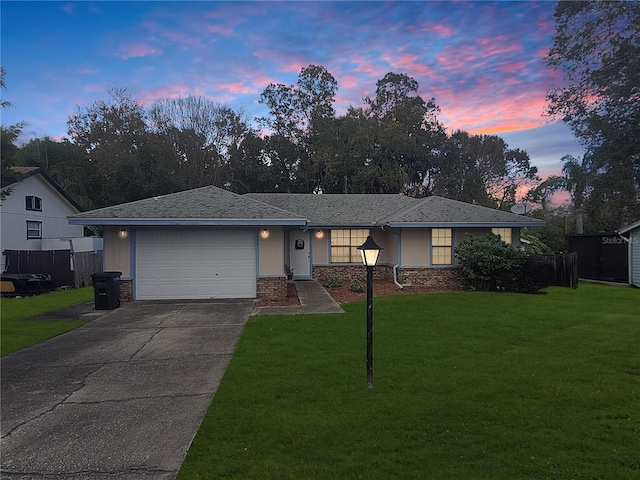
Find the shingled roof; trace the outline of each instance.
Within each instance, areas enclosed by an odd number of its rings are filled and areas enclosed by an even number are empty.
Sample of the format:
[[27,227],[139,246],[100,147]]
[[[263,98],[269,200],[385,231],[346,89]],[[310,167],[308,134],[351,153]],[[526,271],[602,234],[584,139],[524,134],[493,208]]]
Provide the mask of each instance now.
[[436,196],[431,196],[420,200],[410,208],[393,214],[380,220],[380,223],[395,227],[420,226],[471,227],[481,227],[485,226],[500,227],[511,227],[544,226],[545,222],[537,219],[507,212]]
[[316,228],[367,228],[384,225],[396,227],[443,226],[451,227],[474,226],[510,227],[543,226],[544,222],[532,218],[435,196],[421,199],[389,194],[318,194],[251,193],[240,195],[212,186],[200,188],[99,209],[69,217],[72,224],[93,225],[286,225]]
[[268,193],[251,193],[243,195],[292,212],[296,212],[308,219],[308,225],[313,228],[332,227],[371,227],[375,225],[383,218],[405,209],[412,207],[417,203],[416,199],[400,195],[386,194],[290,194]]
[[238,194],[212,186],[199,188],[103,208],[72,216],[69,220],[71,224],[122,225],[132,224],[143,225],[296,225],[303,226],[307,223],[304,217]]

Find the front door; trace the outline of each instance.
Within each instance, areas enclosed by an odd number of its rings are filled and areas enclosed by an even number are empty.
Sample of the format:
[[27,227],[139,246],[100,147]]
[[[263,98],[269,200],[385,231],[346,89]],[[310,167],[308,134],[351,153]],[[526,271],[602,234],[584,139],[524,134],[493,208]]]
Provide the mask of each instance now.
[[293,270],[293,274],[294,278],[310,278],[311,276],[310,234],[309,231],[290,231],[290,266]]

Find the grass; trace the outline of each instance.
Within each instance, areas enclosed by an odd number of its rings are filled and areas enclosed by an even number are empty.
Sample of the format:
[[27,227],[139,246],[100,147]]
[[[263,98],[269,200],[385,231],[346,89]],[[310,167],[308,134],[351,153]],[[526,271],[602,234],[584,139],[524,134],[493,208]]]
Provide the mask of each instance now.
[[73,305],[89,301],[93,298],[93,287],[52,292],[47,294],[28,297],[16,298],[1,298],[0,303],[0,330],[1,334],[0,351],[3,356],[66,332],[86,323],[85,321],[71,319],[59,321],[21,321],[26,318]]
[[345,305],[346,314],[251,318],[178,476],[182,479],[510,479],[640,479],[640,290],[581,283],[579,289],[549,288],[546,295],[531,295],[470,292],[378,297],[374,306],[374,389],[366,389],[366,314],[363,300]]

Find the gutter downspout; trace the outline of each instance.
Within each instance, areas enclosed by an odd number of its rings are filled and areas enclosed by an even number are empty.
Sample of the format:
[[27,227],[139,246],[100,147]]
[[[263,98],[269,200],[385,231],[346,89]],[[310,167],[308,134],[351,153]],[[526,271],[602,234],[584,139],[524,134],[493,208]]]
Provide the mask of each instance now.
[[398,286],[399,289],[404,289],[404,286],[399,283],[397,279],[397,269],[399,266],[399,264],[395,264],[393,268],[393,280],[395,285]]
[[[404,286],[398,282],[397,275],[397,268],[401,265],[399,264],[395,264],[393,268],[393,281],[396,286],[403,291],[404,287]],[[399,233],[397,233],[389,229],[388,231],[393,234],[399,237]],[[385,231],[385,225],[381,225],[380,227],[382,231]]]

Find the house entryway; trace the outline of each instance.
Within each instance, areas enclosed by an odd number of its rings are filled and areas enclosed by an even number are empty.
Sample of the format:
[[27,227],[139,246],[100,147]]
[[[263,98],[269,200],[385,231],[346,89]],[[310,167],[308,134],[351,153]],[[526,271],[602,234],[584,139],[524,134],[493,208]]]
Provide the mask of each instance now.
[[310,231],[295,230],[290,232],[289,245],[290,268],[293,270],[293,279],[307,279],[311,278],[311,258],[310,235]]

